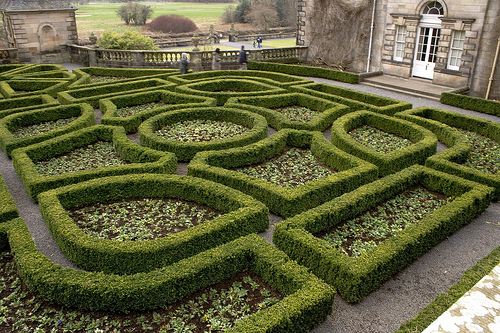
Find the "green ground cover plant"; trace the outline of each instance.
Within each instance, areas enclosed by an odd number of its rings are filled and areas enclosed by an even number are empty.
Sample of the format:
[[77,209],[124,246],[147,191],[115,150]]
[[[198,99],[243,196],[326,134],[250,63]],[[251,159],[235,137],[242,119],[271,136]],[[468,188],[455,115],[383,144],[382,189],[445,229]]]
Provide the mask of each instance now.
[[350,136],[356,141],[378,152],[386,154],[401,148],[408,147],[414,143],[408,139],[397,136],[378,129],[374,127],[367,125],[363,125],[354,129],[349,132]]

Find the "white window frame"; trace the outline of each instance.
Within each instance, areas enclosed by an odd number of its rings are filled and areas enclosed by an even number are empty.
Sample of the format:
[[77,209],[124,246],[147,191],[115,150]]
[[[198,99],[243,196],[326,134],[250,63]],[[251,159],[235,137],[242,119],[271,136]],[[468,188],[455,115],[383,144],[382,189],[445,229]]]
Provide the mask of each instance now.
[[407,30],[405,25],[397,25],[396,28],[394,50],[393,60],[398,61],[403,61],[404,55],[404,50],[406,46],[406,41],[405,43],[406,38]]
[[463,54],[465,39],[465,31],[461,30],[454,30],[450,45],[447,68],[451,70],[460,70],[460,64],[461,58]]

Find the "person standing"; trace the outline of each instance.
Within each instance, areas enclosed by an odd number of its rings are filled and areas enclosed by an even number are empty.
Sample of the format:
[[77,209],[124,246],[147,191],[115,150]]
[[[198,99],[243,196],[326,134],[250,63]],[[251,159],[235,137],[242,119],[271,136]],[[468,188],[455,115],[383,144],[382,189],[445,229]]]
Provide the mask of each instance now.
[[180,74],[186,74],[188,70],[189,65],[189,61],[187,58],[187,53],[182,53],[180,63]]
[[242,70],[247,70],[247,62],[248,64],[246,52],[244,48],[244,44],[243,46],[242,44],[241,49],[239,52],[239,62],[240,66],[239,69]]
[[220,60],[221,62],[220,55],[220,49],[218,48],[216,48],[214,52],[212,54],[212,70],[221,70],[221,65]]

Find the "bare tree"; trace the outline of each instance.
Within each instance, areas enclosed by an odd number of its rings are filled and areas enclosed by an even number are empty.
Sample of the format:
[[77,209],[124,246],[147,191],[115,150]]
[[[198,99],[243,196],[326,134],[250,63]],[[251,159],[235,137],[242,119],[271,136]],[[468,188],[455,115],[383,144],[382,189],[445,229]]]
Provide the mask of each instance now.
[[246,19],[252,23],[255,27],[265,32],[269,30],[269,28],[277,26],[279,22],[278,14],[276,10],[273,6],[263,3],[252,5],[252,6],[246,17]]

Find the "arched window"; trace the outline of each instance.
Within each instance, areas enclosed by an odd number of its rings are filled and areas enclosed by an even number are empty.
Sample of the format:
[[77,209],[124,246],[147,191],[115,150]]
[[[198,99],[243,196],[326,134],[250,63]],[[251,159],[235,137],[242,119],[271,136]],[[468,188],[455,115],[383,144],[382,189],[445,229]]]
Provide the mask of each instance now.
[[443,16],[444,14],[444,9],[442,5],[437,1],[431,1],[424,5],[422,9],[421,14],[426,15],[438,15]]

